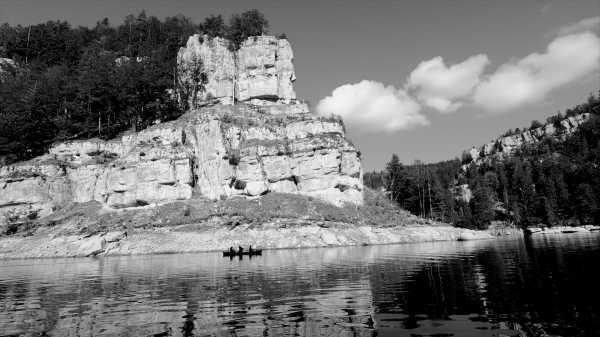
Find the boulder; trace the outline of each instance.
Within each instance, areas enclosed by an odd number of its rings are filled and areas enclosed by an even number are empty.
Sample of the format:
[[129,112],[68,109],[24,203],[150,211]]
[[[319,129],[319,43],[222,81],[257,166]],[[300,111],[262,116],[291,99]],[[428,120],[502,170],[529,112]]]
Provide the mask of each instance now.
[[113,231],[106,233],[103,237],[103,238],[107,244],[108,243],[117,242],[123,239],[127,236],[127,233],[123,231]]
[[93,236],[81,239],[81,243],[79,245],[78,254],[76,255],[83,256],[87,256],[85,257],[93,256],[97,255],[103,252],[106,244],[106,242],[104,238],[100,236]]

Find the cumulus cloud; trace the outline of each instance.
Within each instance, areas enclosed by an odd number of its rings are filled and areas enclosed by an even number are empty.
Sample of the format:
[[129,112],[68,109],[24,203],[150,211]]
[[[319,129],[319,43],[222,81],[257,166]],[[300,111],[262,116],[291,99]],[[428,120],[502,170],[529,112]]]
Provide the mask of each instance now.
[[587,31],[585,32],[558,37],[549,44],[545,53],[533,53],[521,59],[502,65],[492,74],[487,77],[475,90],[473,100],[476,105],[492,112],[501,112],[510,110],[526,104],[537,102],[545,98],[548,93],[554,89],[572,82],[585,76],[597,70],[600,63],[600,39],[593,33]]
[[486,66],[490,63],[487,55],[480,54],[470,57],[462,62],[448,67],[441,56],[436,57],[426,61],[421,62],[410,74],[407,81],[407,87],[414,91],[419,100],[428,106],[443,113],[453,112],[462,106],[463,102],[460,100],[471,94],[475,86],[479,83],[481,74]]
[[335,89],[331,95],[321,100],[317,106],[317,112],[322,115],[336,114],[342,116],[347,123],[366,131],[376,132],[381,131],[392,132],[430,124],[427,118],[422,112],[423,108],[428,107],[442,113],[450,113],[465,105],[474,106],[489,113],[502,113],[544,100],[551,91],[598,72],[600,68],[600,39],[594,30],[600,28],[600,17],[591,17],[557,30],[554,38],[543,53],[533,53],[520,59],[516,59],[501,65],[487,75],[483,72],[490,62],[487,55],[483,54],[474,55],[457,64],[447,65],[441,56],[420,62],[408,77],[402,89],[367,80],[352,84],[345,84]]
[[584,19],[576,23],[569,25],[563,27],[559,29],[557,35],[562,36],[574,34],[583,32],[588,31],[597,31],[600,27],[600,16],[595,16],[597,17],[592,17]]
[[374,132],[381,131],[392,132],[430,124],[427,119],[422,113],[420,105],[403,90],[374,81],[364,80],[358,83],[342,85],[334,90],[331,95],[321,100],[317,106],[317,112],[321,115],[337,114],[343,117],[346,123],[360,127],[362,130]]

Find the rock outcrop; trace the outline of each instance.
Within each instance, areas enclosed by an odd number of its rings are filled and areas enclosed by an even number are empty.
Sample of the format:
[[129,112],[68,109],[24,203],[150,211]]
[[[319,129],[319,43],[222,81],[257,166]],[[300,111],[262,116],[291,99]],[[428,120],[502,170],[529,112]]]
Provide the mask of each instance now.
[[7,58],[0,58],[0,81],[4,81],[6,78],[8,74],[14,73],[14,72],[17,68],[17,66],[14,60]]
[[178,55],[179,95],[180,99],[191,107],[196,108],[215,101],[224,104],[232,104],[238,101],[242,102],[257,98],[289,102],[296,99],[293,84],[296,78],[292,61],[293,53],[290,43],[285,39],[279,39],[272,36],[261,36],[251,37],[242,43],[238,51],[232,51],[230,41],[222,38],[210,38],[196,34],[190,37],[185,48],[181,49]]
[[360,154],[345,137],[342,121],[338,118],[316,117],[309,113],[270,114],[271,109],[281,112],[282,106],[268,107],[239,104],[234,106],[218,105],[191,111],[175,121],[164,123],[113,141],[91,140],[74,141],[57,144],[45,155],[26,162],[0,168],[0,214],[4,215],[6,221],[46,215],[70,202],[85,202],[95,200],[113,208],[131,207],[191,198],[193,194],[211,199],[226,198],[237,195],[254,197],[270,192],[297,193],[321,198],[338,205],[348,202],[356,204],[362,203],[362,184]]
[[473,160],[471,161],[477,164],[493,158],[500,158],[512,155],[518,149],[525,145],[529,145],[534,144],[548,137],[554,137],[564,139],[569,135],[576,131],[578,127],[590,118],[590,113],[581,114],[566,118],[557,123],[549,123],[540,127],[528,130],[508,136],[501,137],[478,148],[474,147],[467,152]]
[[[95,139],[64,142],[52,146],[47,154],[22,163],[0,167],[0,225],[47,215],[69,204],[97,201],[110,208],[128,208],[195,198],[221,199],[236,196],[257,197],[270,192],[295,193],[319,198],[337,205],[346,203],[363,204],[362,172],[359,152],[346,138],[342,120],[337,117],[319,117],[310,113],[306,104],[293,100],[291,50],[287,41],[268,37],[249,38],[235,55],[228,50],[226,41],[218,38],[199,44],[196,34],[180,52],[180,66],[190,71],[207,71],[207,90],[198,93],[203,100],[210,94],[226,101],[192,109],[176,120],[159,124],[137,133],[131,133],[109,141]],[[232,89],[232,73],[241,81],[235,85],[240,102],[232,105],[225,99]],[[187,55],[203,57],[203,68],[194,70]],[[190,53],[190,48],[200,48],[198,54]]]

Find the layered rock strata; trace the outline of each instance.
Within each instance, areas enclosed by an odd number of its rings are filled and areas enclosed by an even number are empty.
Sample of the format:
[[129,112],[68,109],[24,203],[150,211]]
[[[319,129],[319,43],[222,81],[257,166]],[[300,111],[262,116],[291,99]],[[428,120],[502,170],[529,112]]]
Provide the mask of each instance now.
[[342,119],[317,117],[309,113],[282,113],[284,105],[258,106],[239,104],[234,106],[218,105],[190,111],[177,120],[157,125],[137,133],[128,134],[117,140],[105,141],[94,139],[60,143],[51,148],[48,154],[26,162],[0,168],[0,222],[6,223],[46,215],[72,202],[98,201],[111,208],[132,207],[164,202],[189,199],[194,195],[211,199],[228,198],[234,196],[256,197],[269,192],[295,193],[320,198],[338,205],[345,203],[362,204],[362,185],[360,153],[344,136]]
[[237,101],[246,101],[257,98],[289,102],[296,99],[293,84],[296,78],[292,61],[293,53],[290,43],[285,39],[281,39],[271,36],[258,36],[249,38],[241,44],[239,50],[232,51],[231,41],[221,38],[210,38],[196,34],[190,37],[185,48],[181,49],[178,55],[179,98],[191,107],[198,107],[210,102],[218,102],[224,104],[232,104]]
[[140,132],[127,134],[118,139],[104,141],[96,139],[73,141],[56,144],[45,155],[26,162],[0,167],[0,225],[47,215],[71,203],[98,201],[108,208],[128,208],[195,198],[221,199],[236,196],[257,197],[270,192],[292,193],[316,197],[337,205],[346,203],[363,204],[362,175],[359,151],[346,139],[342,120],[337,117],[319,117],[310,113],[307,105],[296,100],[292,84],[295,79],[292,50],[287,40],[267,36],[251,37],[235,53],[230,50],[228,41],[220,38],[200,40],[199,35],[193,35],[177,57],[181,84],[177,89],[180,97],[190,94],[189,88],[195,88],[190,100],[190,110],[177,120],[156,125]]

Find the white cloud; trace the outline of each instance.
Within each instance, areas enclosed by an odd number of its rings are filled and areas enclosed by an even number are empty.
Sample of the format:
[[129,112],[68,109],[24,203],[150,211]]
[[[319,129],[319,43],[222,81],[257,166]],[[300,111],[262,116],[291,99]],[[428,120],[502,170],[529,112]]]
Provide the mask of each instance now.
[[502,113],[544,100],[552,91],[591,75],[597,75],[600,68],[600,39],[593,30],[600,27],[600,17],[591,17],[557,30],[557,35],[548,45],[544,53],[533,53],[523,58],[510,61],[500,66],[493,72],[486,75],[484,71],[489,62],[488,56],[484,54],[474,55],[459,63],[448,66],[440,56],[422,62],[409,74],[403,90],[374,81],[364,80],[358,83],[342,85],[334,90],[331,95],[321,100],[317,106],[317,112],[322,115],[336,114],[342,116],[347,123],[364,131],[377,132],[381,131],[392,132],[430,124],[427,118],[422,112],[423,107],[429,107],[442,113],[453,112],[465,105],[470,105],[492,113]]
[[482,54],[472,56],[462,62],[448,67],[441,56],[436,57],[426,61],[422,61],[411,73],[407,81],[407,88],[414,90],[419,100],[426,105],[443,113],[453,112],[462,106],[463,102],[459,101],[472,93],[474,87],[479,83],[481,73],[489,62],[488,56]]
[[600,16],[595,16],[597,17],[592,17],[584,19],[576,23],[569,25],[563,27],[559,29],[557,35],[562,36],[574,34],[583,32],[588,31],[597,31],[600,26]]
[[342,85],[334,90],[331,95],[321,100],[317,106],[317,112],[321,115],[335,114],[342,116],[345,122],[358,127],[362,130],[374,132],[381,131],[392,132],[430,124],[427,118],[420,113],[421,106],[403,90],[374,81],[364,80],[358,83]]
[[520,60],[501,65],[494,73],[489,76],[476,88],[473,98],[474,103],[478,106],[492,112],[501,112],[511,110],[526,104],[537,102],[545,98],[548,93],[554,89],[579,79],[597,70],[600,63],[600,39],[590,31],[577,34],[557,37],[548,46],[546,52],[542,54],[536,53],[531,54]]
[[551,8],[551,3],[549,2],[545,4],[541,7],[540,11],[543,13],[548,13]]

